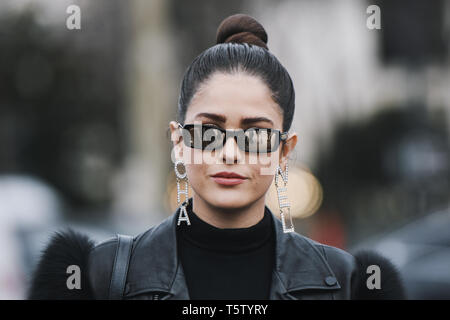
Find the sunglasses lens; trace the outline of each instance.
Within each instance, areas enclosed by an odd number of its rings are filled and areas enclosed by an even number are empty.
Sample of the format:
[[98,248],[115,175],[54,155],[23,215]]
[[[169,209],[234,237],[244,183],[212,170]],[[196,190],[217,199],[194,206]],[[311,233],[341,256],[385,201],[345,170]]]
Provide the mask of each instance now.
[[260,129],[252,128],[245,131],[245,151],[250,152],[258,152],[263,153],[272,152],[276,150],[278,146],[279,139],[279,135],[277,130],[267,129]]
[[258,137],[258,133],[257,129],[252,128],[247,130],[246,130],[244,134],[245,140],[245,149],[244,151],[255,153],[258,152],[258,142],[259,138]]
[[223,138],[224,133],[219,130],[219,129],[207,126],[193,125],[186,125],[183,131],[183,139],[186,146],[193,148],[204,150],[211,150],[219,148],[222,144]]
[[223,139],[225,135],[222,131],[216,128],[211,127],[203,126],[203,150],[206,150],[211,151],[217,149],[219,149],[223,144]]

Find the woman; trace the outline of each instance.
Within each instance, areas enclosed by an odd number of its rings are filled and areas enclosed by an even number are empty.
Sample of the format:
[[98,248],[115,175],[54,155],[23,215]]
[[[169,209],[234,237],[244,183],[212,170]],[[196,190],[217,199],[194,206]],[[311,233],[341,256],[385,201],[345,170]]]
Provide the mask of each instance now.
[[[30,292],[29,298],[166,299],[340,299],[363,298],[402,298],[402,290],[398,276],[389,261],[373,253],[361,254],[355,257],[342,250],[315,242],[294,232],[285,193],[288,180],[288,159],[298,140],[296,133],[289,132],[294,114],[295,98],[293,83],[287,71],[267,48],[267,35],[263,27],[250,16],[239,14],[228,17],[222,22],[217,32],[217,44],[201,53],[188,68],[183,78],[178,108],[178,121],[169,122],[173,146],[174,168],[177,178],[179,206],[174,214],[160,224],[135,237],[117,237],[94,246],[90,240],[73,232],[57,234],[47,248],[36,271]],[[265,204],[265,197],[274,178],[278,189],[281,221],[276,218]],[[371,264],[379,265],[381,272],[381,289],[368,290],[366,267]],[[69,289],[67,269],[70,264],[80,266],[82,276],[80,289]],[[192,198],[187,199],[188,182],[192,189]]]

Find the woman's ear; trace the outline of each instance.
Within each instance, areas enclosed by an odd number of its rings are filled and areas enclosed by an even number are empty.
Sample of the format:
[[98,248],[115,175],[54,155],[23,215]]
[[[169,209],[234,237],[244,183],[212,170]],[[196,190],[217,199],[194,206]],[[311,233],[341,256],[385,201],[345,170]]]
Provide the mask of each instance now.
[[280,157],[279,161],[282,168],[285,168],[286,162],[287,164],[288,157],[294,149],[297,143],[298,139],[298,135],[294,132],[294,133],[289,134],[288,138],[285,140],[280,151]]
[[179,127],[178,122],[174,121],[170,121],[169,126],[170,130],[171,140],[172,141],[176,157],[181,159],[183,154],[182,153],[182,145],[180,144],[182,141],[183,137],[181,133],[181,129]]

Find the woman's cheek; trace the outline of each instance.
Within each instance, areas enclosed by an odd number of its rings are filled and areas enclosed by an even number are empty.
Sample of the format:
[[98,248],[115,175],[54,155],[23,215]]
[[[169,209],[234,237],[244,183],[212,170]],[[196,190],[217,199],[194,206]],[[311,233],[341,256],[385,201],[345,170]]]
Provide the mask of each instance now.
[[273,178],[273,176],[269,175],[262,175],[259,170],[253,174],[252,185],[256,191],[257,189],[259,193],[264,193],[270,186],[272,182]]
[[187,175],[190,186],[197,190],[201,190],[202,189],[204,184],[205,184],[205,179],[207,179],[206,174],[207,173],[203,173],[203,170],[201,165],[189,165],[185,168],[187,168]]

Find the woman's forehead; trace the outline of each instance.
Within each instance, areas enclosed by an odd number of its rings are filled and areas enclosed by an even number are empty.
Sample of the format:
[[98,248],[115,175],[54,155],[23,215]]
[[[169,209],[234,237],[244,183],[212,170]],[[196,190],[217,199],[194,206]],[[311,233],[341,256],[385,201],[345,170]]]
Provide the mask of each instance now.
[[272,99],[272,93],[265,83],[257,77],[241,73],[235,74],[229,74],[217,73],[201,86],[192,100],[186,114],[186,119],[193,120],[207,118],[211,115],[217,115],[215,120],[220,121],[222,120],[236,122],[246,121],[246,119],[257,118],[265,118],[275,123],[282,121],[282,117],[281,110],[277,103]]

